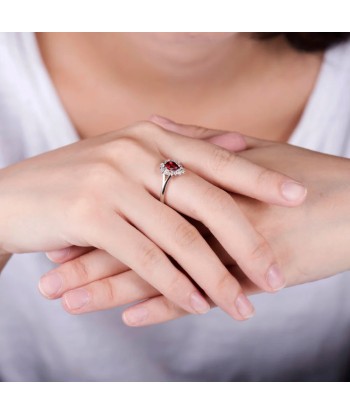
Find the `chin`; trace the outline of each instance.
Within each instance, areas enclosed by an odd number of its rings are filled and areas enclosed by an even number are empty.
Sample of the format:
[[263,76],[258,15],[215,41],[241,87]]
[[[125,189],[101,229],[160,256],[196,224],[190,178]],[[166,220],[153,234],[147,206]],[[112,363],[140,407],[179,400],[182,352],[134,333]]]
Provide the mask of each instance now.
[[140,33],[139,36],[148,37],[154,41],[163,42],[181,43],[186,42],[219,42],[233,37],[237,33],[229,32],[176,32],[172,33]]

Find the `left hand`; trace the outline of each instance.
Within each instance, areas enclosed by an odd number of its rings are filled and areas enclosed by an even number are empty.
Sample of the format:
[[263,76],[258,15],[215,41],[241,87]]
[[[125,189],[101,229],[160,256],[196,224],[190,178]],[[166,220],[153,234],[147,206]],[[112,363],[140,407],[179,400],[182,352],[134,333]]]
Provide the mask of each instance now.
[[[349,229],[350,185],[349,160],[322,154],[288,145],[245,137],[249,149],[240,153],[240,155],[260,165],[271,168],[294,177],[307,185],[309,193],[304,204],[293,209],[264,204],[255,200],[237,195],[233,196],[243,211],[271,245],[287,278],[289,286],[319,279],[350,268],[347,250],[350,242]],[[51,253],[51,257],[55,260],[55,255],[64,255],[55,262],[66,262],[55,270],[62,276],[62,287],[55,299],[63,295],[63,305],[66,310],[75,314],[115,307],[137,301],[147,300],[124,311],[123,318],[127,325],[145,325],[158,323],[179,317],[187,313],[177,307],[121,263],[103,251],[97,250],[87,253],[76,247],[72,247],[69,251]],[[241,275],[241,284],[246,293],[259,292],[258,288],[242,274],[233,261],[213,237],[208,234],[207,239],[211,246],[223,262],[234,275]],[[195,127],[180,126],[169,121],[163,127],[200,138],[205,135],[206,130]],[[79,310],[70,306],[74,304],[75,288],[85,286],[77,290],[87,290],[91,301]],[[143,318],[137,322],[137,314]],[[225,147],[226,143],[216,143]]]

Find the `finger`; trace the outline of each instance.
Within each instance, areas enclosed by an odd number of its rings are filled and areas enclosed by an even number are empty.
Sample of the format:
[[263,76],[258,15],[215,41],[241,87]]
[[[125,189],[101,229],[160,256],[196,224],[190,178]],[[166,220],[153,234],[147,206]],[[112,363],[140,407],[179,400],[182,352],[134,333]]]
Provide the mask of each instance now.
[[209,129],[202,127],[191,125],[180,124],[159,115],[152,115],[149,119],[153,122],[167,130],[189,137],[206,140],[225,148],[230,151],[241,151],[247,149],[247,145],[245,141],[244,136],[238,133],[219,130]]
[[209,142],[213,143],[230,151],[240,151],[253,148],[263,147],[279,144],[275,142],[263,139],[254,138],[237,132],[211,129],[194,125],[181,124],[167,118],[157,115],[152,115],[149,119],[153,122],[167,130],[189,137],[200,139],[204,139]]
[[209,129],[205,127],[200,127],[200,126],[184,124],[178,123],[165,117],[158,115],[154,114],[149,117],[150,121],[151,121],[169,131],[175,132],[175,133],[183,135],[194,138],[204,139],[224,133],[226,133],[225,131],[214,129]]
[[123,312],[122,317],[125,324],[129,326],[136,326],[138,327],[152,325],[161,323],[179,318],[189,314],[184,310],[180,308],[163,296],[158,296],[154,298],[140,303],[129,308]]
[[258,165],[218,146],[202,141],[194,143],[189,140],[184,140],[181,144],[174,148],[175,152],[174,157],[180,160],[193,171],[202,177],[216,185],[229,191],[239,193],[267,203],[285,206],[298,206],[305,198],[306,194],[306,190],[304,186],[285,175]]
[[227,252],[222,246],[218,240],[212,234],[206,235],[206,240],[212,249],[220,259],[227,268],[232,275],[234,275],[240,284],[244,293],[248,295],[259,293],[261,292],[261,288],[258,287],[254,282],[249,279],[235,262],[234,260]]
[[[164,296],[158,295],[125,309],[122,315],[122,319],[126,325],[131,326],[138,327],[152,325],[167,322],[190,314],[178,307]],[[254,294],[260,292],[259,288],[248,279],[243,274],[235,264],[229,268],[233,274],[238,275],[245,293],[248,294]],[[211,308],[215,308],[216,304],[209,300]]]
[[122,317],[125,324],[129,326],[139,327],[157,324],[176,319],[188,315],[188,313],[182,309],[178,307],[167,298],[163,296],[157,296],[130,307],[123,312]]
[[[264,238],[252,225],[240,209],[231,195],[188,170],[184,176],[171,178],[167,190],[167,204],[176,210],[203,223],[217,239],[230,256],[234,259],[249,278],[265,291],[274,291],[279,290],[285,286],[286,281],[279,268],[278,263],[270,246]],[[240,286],[233,278],[225,284],[220,283],[220,276],[225,274],[220,266],[222,261],[214,262],[212,249],[206,244],[210,251],[206,250],[204,246],[200,246],[199,241],[190,228],[186,227],[184,229],[192,238],[186,237],[191,243],[183,247],[185,252],[172,252],[171,254],[177,261],[181,261],[186,255],[190,255],[188,264],[182,262],[181,265],[202,288],[213,301],[226,311],[228,306],[221,299],[229,299],[222,291],[227,291],[235,295],[239,296]],[[162,224],[162,230],[170,219],[171,215],[164,212],[163,205],[154,200],[152,210],[158,214],[153,216],[152,220],[150,211],[148,224],[155,230],[157,222]],[[132,212],[130,218],[137,222],[137,227],[142,226],[142,219],[139,211]],[[172,247],[176,244],[177,229],[172,229],[173,238],[171,239]],[[155,194],[156,182],[148,185],[150,191]],[[140,229],[150,235],[153,229]],[[174,216],[174,222],[181,230],[181,226]],[[210,259],[210,264],[215,264],[216,269],[208,265]],[[198,261],[199,266],[196,270],[193,268]]]
[[245,294],[247,295],[251,295],[255,294],[260,293],[262,292],[260,288],[246,276],[237,264],[232,264],[234,265],[228,266],[229,271],[235,275],[237,279],[240,283]]
[[[86,285],[83,287],[65,292],[62,297],[62,304],[65,310],[72,314],[80,314],[104,310],[118,307],[139,301],[143,301],[143,305],[151,310],[151,314],[155,315],[157,319],[149,319],[148,324],[154,324],[174,319],[189,314],[185,311],[160,294],[157,290],[141,278],[132,270],[128,270],[117,275],[98,280]],[[230,271],[238,275],[245,293],[249,294],[253,294],[260,291],[257,286],[244,276],[237,266],[231,266]],[[161,297],[156,302],[145,301],[156,297]],[[134,322],[132,325],[136,325],[135,317],[131,317],[126,320]],[[208,298],[208,302],[212,308],[217,305]],[[133,309],[131,306],[128,310]]]
[[[132,269],[146,281],[179,306],[191,313],[201,313],[206,312],[209,306],[198,290],[190,280],[179,270],[174,266],[166,255],[157,245],[144,235],[136,228],[125,221],[115,213],[107,215],[99,214],[99,220],[87,230],[87,237],[90,244],[106,251],[118,259],[127,266]],[[142,216],[144,221],[147,216],[142,208]],[[129,200],[135,192],[130,191],[128,197]],[[136,206],[139,210],[140,203]],[[117,236],[122,234],[122,238]]]
[[244,136],[238,133],[234,132],[229,132],[211,137],[205,140],[210,143],[214,144],[227,150],[233,152],[240,152],[248,149],[247,143]]
[[249,136],[244,135],[244,139],[246,143],[246,148],[247,150],[255,148],[259,148],[268,147],[272,145],[276,146],[281,144],[277,142],[264,139],[261,139]]
[[306,194],[306,190],[304,186],[285,175],[258,165],[247,160],[237,154],[202,140],[190,139],[187,137],[164,130],[159,127],[146,130],[145,135],[152,133],[152,137],[157,135],[158,139],[157,141],[161,152],[169,158],[179,160],[188,168],[212,183],[229,191],[239,193],[267,203],[285,206],[298,206],[305,198]]
[[254,294],[261,292],[261,288],[257,285],[250,279],[246,276],[239,266],[235,263],[234,259],[230,256],[217,239],[210,233],[206,238],[207,241],[210,246],[223,263],[225,264],[227,268],[236,278],[240,284],[245,294],[249,295]]
[[72,314],[80,314],[95,311],[104,310],[143,300],[160,295],[159,291],[137,275],[134,271],[129,270],[116,275],[98,280],[84,286],[84,287],[68,291],[62,296],[62,304],[65,310]]
[[[163,296],[153,287],[141,278],[132,270],[128,270],[117,275],[98,280],[84,286],[85,287],[67,291],[62,298],[62,304],[65,310],[72,314],[80,314],[104,310],[118,307],[139,301],[143,301],[143,305],[147,308],[150,307],[151,313],[155,315],[156,319],[149,319],[147,324],[154,324],[171,320],[189,314]],[[245,293],[253,293],[258,292],[258,288],[240,272],[237,266],[232,266],[231,269],[235,271],[240,276]],[[208,298],[208,302],[212,308],[217,305]],[[163,298],[153,302],[147,300],[155,297]],[[135,318],[131,318],[127,321],[133,321],[132,325],[136,325]]]
[[[120,205],[121,213],[135,226],[175,260],[205,292],[214,302],[235,319],[248,318],[253,312],[251,303],[245,311],[237,305],[241,305],[242,290],[236,279],[231,275],[196,228],[183,218],[179,213],[158,201],[148,194],[142,197],[142,212],[139,208],[141,203],[140,196],[129,194],[128,205]],[[193,174],[189,173],[184,179],[185,182],[193,182]],[[169,291],[163,292],[166,297],[170,298]],[[202,179],[197,178],[201,182],[207,183]],[[220,223],[227,219],[227,214]],[[226,239],[231,239],[230,233]],[[248,299],[244,300],[248,305]],[[207,185],[215,187],[208,183]]]
[[95,248],[92,247],[84,247],[72,246],[58,250],[46,252],[46,255],[49,260],[55,263],[63,263],[77,257],[89,252]]
[[47,298],[52,299],[61,297],[64,292],[86,285],[98,279],[102,279],[109,276],[118,274],[128,270],[128,267],[120,261],[103,250],[94,249],[94,250],[64,263],[55,269],[49,271],[40,279],[39,286],[39,291]]

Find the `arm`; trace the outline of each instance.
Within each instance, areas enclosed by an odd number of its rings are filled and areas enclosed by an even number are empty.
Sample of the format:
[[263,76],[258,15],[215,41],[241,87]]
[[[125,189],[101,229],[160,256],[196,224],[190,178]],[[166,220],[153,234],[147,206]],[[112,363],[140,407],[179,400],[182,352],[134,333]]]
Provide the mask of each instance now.
[[276,251],[287,277],[287,285],[293,285],[316,280],[336,274],[350,269],[350,160],[310,151],[285,144],[271,144],[271,145],[249,150],[243,156],[250,160],[286,173],[293,171],[299,180],[304,180],[308,188],[308,195],[304,205],[295,209],[280,209],[275,206],[264,206],[259,203],[255,204],[249,199],[242,197],[235,198],[241,208],[252,222],[264,235]]
[[[273,291],[278,287],[269,283],[270,268],[277,269],[276,260],[268,244],[254,229],[225,190],[240,192],[263,201],[288,206],[296,206],[304,200],[305,189],[289,177],[265,169],[213,144],[172,133],[150,122],[140,122],[125,129],[75,143],[7,167],[0,172],[0,250],[9,253],[33,252],[67,248],[73,245],[98,247],[126,265],[175,304],[191,313],[203,313],[211,308],[202,295],[199,287],[232,317],[241,320],[252,315],[252,307],[235,278],[230,274],[199,232],[181,214],[200,220],[212,231],[241,266],[245,273],[264,290]],[[175,179],[167,192],[167,205],[152,196],[159,195],[161,180],[159,165],[165,154],[183,162],[188,169],[184,177]],[[283,190],[285,185],[297,186],[302,191],[293,198],[287,197]],[[271,178],[266,186],[256,186],[261,175]],[[239,243],[232,245],[231,234],[239,235]],[[170,260],[169,255],[183,268],[179,270]],[[281,275],[279,287],[283,287],[285,281]],[[254,255],[258,250],[262,255]],[[220,226],[221,220],[226,226]]]
[[[236,194],[232,195],[242,211],[246,214],[255,228],[260,232],[273,248],[287,278],[288,286],[317,280],[350,269],[350,160],[323,154],[288,145],[257,140],[246,138],[249,149],[240,153],[244,157],[253,162],[293,176],[305,183],[308,189],[308,196],[302,205],[293,209],[266,204]],[[82,289],[89,291],[90,302],[73,313],[81,313],[118,306],[153,297],[151,299],[124,312],[126,323],[132,325],[143,325],[159,323],[182,316],[184,312],[169,302],[150,286],[142,284],[137,275],[131,271],[125,271],[120,264],[114,263],[109,271],[104,274],[100,265],[105,262],[110,264],[105,252],[97,250],[69,261],[80,254],[76,250],[71,258],[67,257],[61,262],[68,261],[56,270],[61,274],[63,284],[61,290],[53,299],[63,295],[63,304],[67,311],[74,312],[69,307],[69,300],[77,292],[74,288],[86,286]],[[207,241],[233,275],[240,278],[241,284],[246,293],[260,292],[259,288],[248,280],[231,257],[208,231],[205,235]],[[137,323],[129,313],[140,308],[147,308],[147,317]],[[84,275],[78,272],[79,268],[86,270]],[[76,267],[77,263],[84,266]]]

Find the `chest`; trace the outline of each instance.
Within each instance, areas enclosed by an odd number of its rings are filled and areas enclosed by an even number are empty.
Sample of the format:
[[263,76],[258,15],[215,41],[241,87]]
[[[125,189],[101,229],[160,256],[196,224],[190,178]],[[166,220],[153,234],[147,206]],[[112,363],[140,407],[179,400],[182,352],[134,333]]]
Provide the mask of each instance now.
[[116,78],[107,78],[75,62],[73,66],[61,66],[48,59],[45,63],[58,94],[77,131],[82,138],[101,134],[107,131],[116,130],[143,119],[148,119],[151,114],[158,114],[183,123],[202,125],[211,128],[236,131],[252,136],[279,141],[287,141],[299,120],[315,85],[322,62],[322,56],[307,55],[289,67],[274,65],[260,73],[252,79],[233,79],[229,86],[221,87],[207,83],[197,87],[179,83],[177,88],[171,88],[164,84],[158,87],[138,89],[124,83]]

